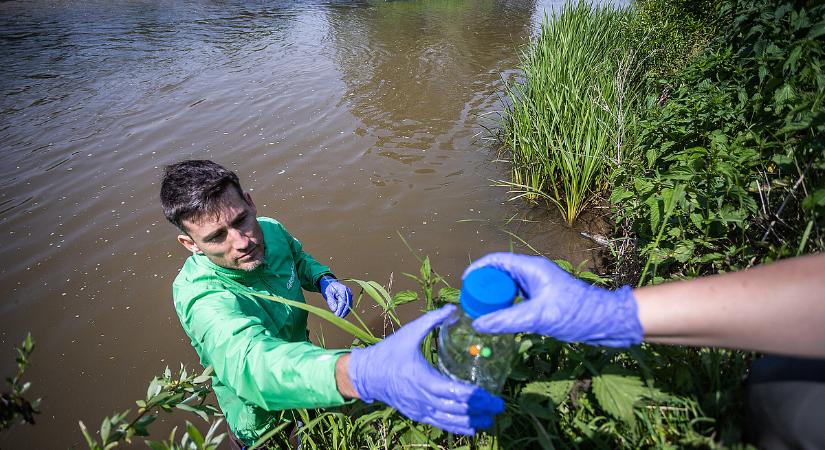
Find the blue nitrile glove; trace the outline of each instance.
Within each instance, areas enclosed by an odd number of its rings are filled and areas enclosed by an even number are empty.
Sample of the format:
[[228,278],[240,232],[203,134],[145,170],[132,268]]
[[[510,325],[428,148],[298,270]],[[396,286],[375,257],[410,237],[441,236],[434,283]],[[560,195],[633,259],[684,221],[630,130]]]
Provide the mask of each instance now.
[[335,277],[328,275],[324,275],[319,281],[319,285],[320,291],[327,302],[329,308],[336,316],[344,318],[349,313],[352,303],[352,293],[348,287],[338,281]]
[[603,289],[584,282],[572,276],[546,258],[508,253],[492,253],[472,263],[465,271],[463,277],[473,270],[483,266],[491,266],[508,272],[527,299],[509,308],[479,317],[473,323],[475,330],[485,333],[508,333],[523,332],[539,334],[570,342],[580,342],[611,347],[627,347],[642,342],[643,330],[638,317],[637,304],[630,287],[626,286],[614,291]]
[[504,409],[504,401],[479,387],[451,380],[434,369],[420,352],[421,343],[427,334],[446,319],[455,309],[455,305],[448,305],[442,308],[428,313],[403,327],[379,343],[369,347],[353,349],[350,355],[348,373],[354,387],[362,400],[368,403],[379,400],[395,408],[403,415],[413,420],[429,424],[454,433],[472,435],[477,428],[489,428],[493,423],[493,416]]

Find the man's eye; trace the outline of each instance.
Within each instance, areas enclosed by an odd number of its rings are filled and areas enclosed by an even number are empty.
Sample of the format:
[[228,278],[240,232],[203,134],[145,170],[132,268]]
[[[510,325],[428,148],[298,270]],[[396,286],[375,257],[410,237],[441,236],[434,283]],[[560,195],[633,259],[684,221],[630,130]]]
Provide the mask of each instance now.
[[216,242],[223,238],[224,234],[225,233],[221,232],[213,236],[206,240],[206,242]]

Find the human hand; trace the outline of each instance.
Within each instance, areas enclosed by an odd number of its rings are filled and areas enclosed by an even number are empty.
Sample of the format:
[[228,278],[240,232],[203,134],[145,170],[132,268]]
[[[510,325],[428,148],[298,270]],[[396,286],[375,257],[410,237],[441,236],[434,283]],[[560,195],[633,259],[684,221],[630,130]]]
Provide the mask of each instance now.
[[410,419],[429,424],[453,433],[471,435],[479,428],[487,428],[493,425],[493,416],[504,409],[504,401],[479,387],[452,380],[436,371],[420,352],[421,342],[432,329],[442,323],[455,309],[455,305],[450,305],[428,313],[405,326],[379,343],[369,347],[353,349],[350,355],[348,373],[352,384],[361,399],[369,403],[377,399],[395,408],[402,414]]
[[473,322],[474,329],[484,333],[504,333],[527,332],[549,336],[562,341],[583,343],[613,347],[627,347],[642,342],[643,332],[638,316],[637,304],[630,287],[626,286],[616,291],[612,291],[593,286],[572,276],[546,258],[501,252],[489,254],[474,262],[466,269],[462,278],[475,269],[489,265],[507,272],[524,294],[526,300],[506,309],[481,316]]
[[352,294],[349,288],[340,282],[335,278],[326,274],[320,279],[319,284],[320,290],[327,303],[330,310],[337,316],[342,318],[349,314],[352,303]]

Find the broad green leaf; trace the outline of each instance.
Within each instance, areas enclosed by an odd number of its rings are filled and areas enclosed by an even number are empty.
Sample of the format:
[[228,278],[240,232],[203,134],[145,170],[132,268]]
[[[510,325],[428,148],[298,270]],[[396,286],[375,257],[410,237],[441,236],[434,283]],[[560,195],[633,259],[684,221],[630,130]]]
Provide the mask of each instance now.
[[635,194],[632,192],[628,191],[621,187],[616,187],[611,194],[609,200],[611,203],[616,204],[620,203],[630,198],[633,198]]
[[414,301],[418,299],[418,294],[414,291],[407,290],[396,293],[392,300],[393,306],[398,306],[406,304]]
[[776,91],[774,97],[774,101],[779,104],[781,104],[795,97],[794,89],[788,84],[783,84],[783,86]]
[[572,263],[566,260],[560,259],[556,259],[552,261],[555,262],[559,267],[567,272],[572,274],[574,269]]
[[445,287],[440,289],[438,295],[441,300],[445,302],[452,303],[457,303],[459,298],[460,290],[453,288]]
[[683,241],[678,244],[674,250],[673,256],[678,262],[683,263],[687,261],[693,256],[695,245],[692,241]]
[[548,397],[556,406],[566,400],[571,389],[575,382],[575,379],[567,377],[559,376],[557,380],[531,382],[524,386],[522,390],[522,394],[533,394]]
[[655,388],[646,387],[639,377],[623,369],[613,366],[608,366],[603,372],[592,378],[593,392],[599,404],[608,414],[629,424],[635,424],[635,417],[633,411],[634,404],[643,398],[662,398],[663,394]]
[[651,231],[655,232],[659,229],[659,225],[661,221],[663,207],[658,197],[654,196],[649,196],[644,203],[649,207],[650,227]]

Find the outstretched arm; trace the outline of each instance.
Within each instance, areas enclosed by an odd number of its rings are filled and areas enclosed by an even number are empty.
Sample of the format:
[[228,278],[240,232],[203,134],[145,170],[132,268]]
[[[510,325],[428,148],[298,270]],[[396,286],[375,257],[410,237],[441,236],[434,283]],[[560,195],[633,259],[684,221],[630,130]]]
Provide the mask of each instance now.
[[634,291],[638,306],[638,314],[647,341],[671,344],[723,347],[797,356],[825,357],[825,253],[774,262],[744,271],[640,288]]
[[572,277],[546,258],[506,253],[493,253],[469,265],[465,275],[476,268],[489,265],[508,272],[523,291],[527,300],[506,309],[480,317],[472,323],[478,331],[492,333],[530,332],[553,337],[560,340],[616,347],[626,347],[643,341],[698,346],[713,346],[805,357],[825,357],[825,253],[786,260],[743,271],[686,281],[678,281],[632,290],[628,286],[615,291],[598,288]]

